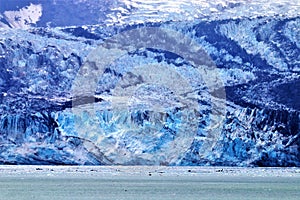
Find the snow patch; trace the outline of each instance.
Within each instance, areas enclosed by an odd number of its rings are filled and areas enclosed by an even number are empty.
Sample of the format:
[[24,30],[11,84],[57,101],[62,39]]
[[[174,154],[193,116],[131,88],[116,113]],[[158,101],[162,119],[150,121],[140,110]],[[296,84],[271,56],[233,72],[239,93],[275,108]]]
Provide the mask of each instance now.
[[17,11],[5,11],[4,13],[4,17],[7,21],[8,22],[10,27],[15,28],[27,29],[31,27],[33,25],[37,23],[42,15],[42,5],[40,4],[31,4],[28,6],[24,7]]

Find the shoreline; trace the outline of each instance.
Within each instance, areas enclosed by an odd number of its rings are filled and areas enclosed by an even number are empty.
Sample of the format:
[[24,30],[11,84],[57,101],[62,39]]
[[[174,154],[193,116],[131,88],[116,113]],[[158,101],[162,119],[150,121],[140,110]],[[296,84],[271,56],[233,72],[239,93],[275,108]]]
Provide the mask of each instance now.
[[259,177],[296,177],[300,178],[300,167],[232,167],[216,166],[212,167],[202,166],[74,166],[30,165],[0,165],[0,177],[4,175],[24,175],[28,174],[51,175],[58,175],[62,173],[66,175],[68,174],[72,175],[73,174],[82,175],[90,174],[96,176],[135,176],[139,175],[142,176],[146,175],[150,176],[154,175],[167,176],[207,176],[211,175],[224,176],[236,176]]

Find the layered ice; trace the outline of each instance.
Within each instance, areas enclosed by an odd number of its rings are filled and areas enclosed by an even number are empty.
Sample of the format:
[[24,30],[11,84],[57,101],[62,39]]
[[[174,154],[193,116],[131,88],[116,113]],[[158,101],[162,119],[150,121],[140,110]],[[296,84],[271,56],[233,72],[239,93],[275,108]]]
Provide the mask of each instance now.
[[[66,21],[50,20],[48,11],[51,6],[59,15],[62,3],[57,1],[41,3],[42,15],[38,21],[20,29],[16,29],[2,10],[1,19],[0,49],[0,162],[10,164],[76,164],[99,165],[111,164],[132,165],[218,165],[241,166],[300,166],[299,148],[300,118],[299,74],[300,6],[297,1],[260,2],[256,1],[221,1],[214,3],[206,1],[177,2],[167,1],[105,1],[96,5],[95,1],[74,1],[64,4],[72,10],[83,5],[80,9],[89,11],[90,20],[85,18]],[[32,5],[40,2],[32,1]]]

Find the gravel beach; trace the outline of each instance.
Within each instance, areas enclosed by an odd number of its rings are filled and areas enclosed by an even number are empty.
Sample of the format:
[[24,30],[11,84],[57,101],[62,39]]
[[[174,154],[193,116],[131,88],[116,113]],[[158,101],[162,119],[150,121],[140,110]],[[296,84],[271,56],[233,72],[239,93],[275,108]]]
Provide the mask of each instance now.
[[46,199],[53,199],[57,200],[64,199],[128,199],[208,199],[284,199],[299,199],[300,193],[300,168],[243,168],[221,167],[167,167],[155,166],[151,167],[147,166],[8,166],[0,166],[0,199]]

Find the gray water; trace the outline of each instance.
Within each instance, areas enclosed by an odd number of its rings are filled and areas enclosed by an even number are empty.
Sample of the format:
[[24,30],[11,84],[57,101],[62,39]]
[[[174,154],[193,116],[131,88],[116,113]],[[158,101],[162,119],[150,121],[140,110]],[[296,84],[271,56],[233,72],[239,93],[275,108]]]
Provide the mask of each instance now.
[[237,199],[300,199],[300,170],[296,168],[224,168],[180,167],[84,167],[18,166],[5,166],[0,168],[0,199],[27,199],[25,200],[44,199],[58,200],[65,199],[105,199],[109,200],[116,199],[122,200],[123,199],[161,199],[165,200],[186,199],[228,199],[232,200]]

